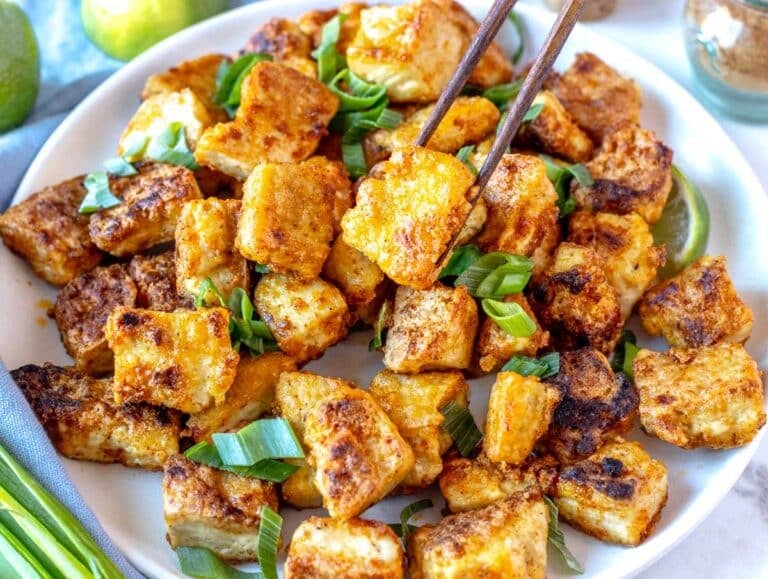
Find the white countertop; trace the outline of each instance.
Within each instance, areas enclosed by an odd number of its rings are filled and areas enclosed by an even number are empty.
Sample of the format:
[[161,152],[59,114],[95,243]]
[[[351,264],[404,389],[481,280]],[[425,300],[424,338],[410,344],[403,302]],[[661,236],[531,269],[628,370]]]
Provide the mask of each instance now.
[[[759,579],[768,577],[768,436],[764,438],[756,456],[736,486],[703,524],[670,553],[639,576],[650,579],[676,578]],[[682,17],[684,0],[619,0],[618,10],[605,20],[586,24],[592,29],[626,45],[659,67],[694,94],[692,73],[686,58],[682,35]],[[768,125],[751,125],[714,114],[753,167],[764,188],[768,192]],[[540,4],[542,0],[520,0],[527,4]]]

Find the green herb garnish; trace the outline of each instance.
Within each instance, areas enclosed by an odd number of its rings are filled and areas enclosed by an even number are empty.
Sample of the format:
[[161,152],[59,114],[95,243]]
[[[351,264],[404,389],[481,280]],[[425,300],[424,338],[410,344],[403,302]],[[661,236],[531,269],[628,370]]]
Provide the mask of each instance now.
[[374,330],[375,333],[368,346],[369,351],[374,351],[382,348],[386,339],[386,330],[385,325],[390,306],[390,301],[385,299],[380,308]]
[[325,84],[330,83],[338,71],[346,67],[346,61],[345,56],[339,53],[336,46],[338,42],[343,22],[347,19],[347,14],[337,14],[324,25],[322,32],[321,41],[317,49],[310,54],[317,61],[318,69],[318,79]]
[[253,268],[256,273],[262,274],[266,274],[270,273],[269,267],[266,265],[258,263],[254,263],[254,264]]
[[563,166],[547,155],[539,155],[546,165],[547,176],[554,186],[558,196],[557,204],[559,209],[561,218],[566,216],[573,212],[575,208],[575,201],[570,194],[570,186],[572,179],[576,179],[580,186],[588,187],[593,184],[593,179],[588,170],[583,164],[575,164],[567,166]]
[[475,245],[469,244],[454,249],[448,262],[439,274],[438,279],[442,279],[448,277],[460,276],[465,270],[479,259],[483,254],[481,250]]
[[475,148],[475,145],[470,145],[460,148],[456,155],[457,159],[458,159],[470,170],[472,174],[476,176],[478,172],[476,167],[474,165],[470,160],[470,157],[473,152]]
[[84,180],[83,184],[87,192],[78,210],[79,214],[88,214],[119,205],[123,202],[111,192],[109,184],[109,179],[106,172],[96,172],[87,175]]
[[235,433],[214,433],[211,438],[224,465],[233,466],[252,466],[265,459],[304,458],[304,452],[296,435],[287,420],[283,418],[270,418],[255,421]]
[[537,328],[536,324],[519,304],[515,302],[503,302],[492,299],[484,298],[481,303],[484,312],[503,330],[508,334],[514,337],[528,337],[534,334]]
[[204,441],[196,444],[184,452],[184,456],[190,460],[215,468],[228,471],[243,476],[279,483],[283,482],[298,470],[299,466],[272,459],[264,459],[251,466],[235,466],[224,464],[215,446]]
[[265,579],[278,579],[278,574],[276,560],[278,547],[283,519],[279,514],[267,506],[262,508],[260,526],[257,541],[257,552],[262,573]]
[[523,118],[523,122],[531,122],[535,120],[540,114],[544,108],[544,103],[534,103],[529,109],[526,113]]
[[465,457],[470,455],[482,438],[482,434],[476,424],[471,414],[467,408],[452,401],[439,410],[445,418],[442,428],[448,433],[455,444],[461,455]]
[[184,126],[179,122],[172,122],[169,126],[153,138],[152,138],[147,147],[146,154],[147,158],[160,162],[178,166],[182,166],[192,170],[198,169],[199,167],[191,150],[187,144],[185,130]]
[[517,64],[524,53],[525,47],[525,35],[523,23],[519,15],[512,10],[507,17],[514,27],[518,37],[518,46],[511,58],[513,64]]
[[508,295],[521,292],[530,280],[533,263],[529,258],[500,252],[492,252],[476,259],[457,278],[454,285],[464,285],[472,296],[482,298],[498,298]]
[[409,523],[410,519],[419,512],[433,507],[433,502],[429,499],[423,499],[410,504],[403,508],[400,514],[400,523],[390,524],[390,526],[393,530],[402,540],[403,544],[407,547],[410,535],[416,528],[415,526]]
[[548,528],[548,541],[561,555],[567,567],[571,570],[578,574],[584,574],[584,569],[580,562],[578,561],[566,546],[564,534],[559,528],[558,517],[559,519],[559,512],[555,503],[548,497],[544,496],[544,499],[549,509],[550,514]]
[[259,62],[273,60],[272,55],[259,53],[248,53],[241,56],[231,64],[224,59],[218,70],[216,80],[216,88],[213,101],[226,110],[230,118],[234,117],[241,101],[241,92],[242,84],[254,66]]
[[517,80],[512,82],[499,85],[489,88],[482,92],[483,97],[491,101],[501,110],[505,110],[508,108],[509,104],[519,93],[522,86],[522,80]]
[[612,368],[615,372],[622,372],[633,380],[633,371],[632,366],[635,358],[640,349],[637,345],[637,340],[635,334],[630,330],[626,330],[622,332],[613,355],[611,364]]
[[534,358],[523,356],[514,356],[502,367],[502,371],[511,371],[524,376],[536,376],[544,379],[558,374],[560,363],[560,355],[556,351],[538,358]]

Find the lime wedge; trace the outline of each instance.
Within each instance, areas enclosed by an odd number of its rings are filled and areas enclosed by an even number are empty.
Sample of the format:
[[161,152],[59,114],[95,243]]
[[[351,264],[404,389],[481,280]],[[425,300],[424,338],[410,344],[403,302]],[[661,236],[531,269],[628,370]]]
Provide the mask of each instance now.
[[663,279],[671,277],[679,272],[702,255],[706,248],[709,235],[710,221],[709,209],[705,200],[699,189],[676,166],[672,166],[673,187],[660,219],[657,223],[651,226],[651,231],[656,244],[665,246],[667,251],[666,264],[659,270],[659,277]]
[[27,16],[18,5],[0,0],[0,133],[10,130],[22,122],[34,106],[39,87],[39,55],[36,37]]

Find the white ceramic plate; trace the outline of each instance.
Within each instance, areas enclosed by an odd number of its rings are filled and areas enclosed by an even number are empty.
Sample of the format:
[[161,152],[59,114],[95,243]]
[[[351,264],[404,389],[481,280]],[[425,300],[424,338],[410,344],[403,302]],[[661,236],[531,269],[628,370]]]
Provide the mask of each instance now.
[[[644,92],[643,124],[655,130],[674,151],[675,160],[704,191],[713,217],[709,252],[728,255],[730,271],[738,288],[755,313],[756,324],[748,348],[763,368],[768,367],[768,305],[768,263],[760,257],[768,246],[768,227],[759,221],[768,214],[768,202],[750,167],[717,123],[686,91],[654,66],[613,42],[577,27],[558,64],[566,67],[577,51],[590,50],[639,82]],[[334,0],[267,0],[223,15],[176,35],[131,62],[90,95],[58,128],[32,164],[18,192],[16,201],[47,185],[100,168],[102,161],[114,154],[118,136],[138,106],[138,96],[146,77],[186,59],[210,52],[232,52],[239,49],[257,26],[273,16],[293,17],[309,9],[327,7],[337,4]],[[717,452],[701,451],[685,452],[635,433],[653,456],[664,461],[670,471],[670,497],[655,534],[639,548],[630,549],[604,544],[566,527],[568,544],[586,569],[588,577],[611,579],[631,576],[669,550],[709,514],[737,480],[757,448],[757,442],[741,449]],[[151,577],[177,577],[176,558],[166,543],[161,504],[161,475],[112,465],[65,461],[65,467],[109,534],[137,567]],[[26,363],[68,363],[54,324],[45,319],[45,309],[55,298],[55,290],[33,276],[30,269],[3,246],[0,250],[0,279],[4,281],[5,297],[0,303],[0,355],[10,369]],[[367,351],[368,334],[357,334],[308,368],[323,374],[344,377],[363,385],[381,368],[380,356]],[[528,46],[539,46],[552,21],[553,14],[523,5],[518,9],[527,25]],[[388,499],[366,513],[366,517],[396,522],[401,508],[414,497]],[[490,380],[472,382],[472,408],[481,425],[486,409]],[[307,514],[285,509],[284,539],[286,543],[296,525]],[[550,553],[549,577],[567,576],[556,554]],[[488,4],[479,0],[468,0],[467,6],[479,18]],[[507,28],[500,38],[509,50],[514,46],[514,34]],[[436,508],[423,517],[423,521],[439,517]],[[443,501],[433,495],[439,509]]]

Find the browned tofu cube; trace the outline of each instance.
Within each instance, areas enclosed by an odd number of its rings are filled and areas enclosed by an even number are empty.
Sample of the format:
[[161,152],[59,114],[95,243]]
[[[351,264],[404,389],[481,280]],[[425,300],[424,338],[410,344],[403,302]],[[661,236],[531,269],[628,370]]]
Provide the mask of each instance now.
[[112,379],[94,379],[72,368],[63,368],[47,364],[43,366],[27,365],[12,371],[11,375],[23,392],[56,449],[63,455],[72,459],[121,464],[159,471],[170,456],[178,453],[181,416],[177,411],[141,403],[130,404],[122,406],[115,404],[112,389]]
[[317,66],[311,55],[312,47],[312,40],[300,27],[297,23],[283,18],[272,18],[257,29],[247,42],[244,51],[250,53],[268,54],[273,57],[273,61],[290,67],[312,78],[317,77]]
[[192,298],[178,295],[176,287],[176,276],[175,253],[172,249],[158,254],[135,255],[131,260],[128,266],[128,271],[136,286],[137,290],[136,305],[142,308],[160,311],[173,311],[177,309],[190,309],[193,304]]
[[380,522],[356,518],[342,520],[312,516],[301,523],[294,533],[289,547],[284,569],[285,579],[401,579],[404,575],[404,555],[401,542],[389,526]]
[[88,232],[89,216],[79,214],[78,209],[86,193],[83,183],[84,176],[80,176],[43,189],[5,211],[0,217],[0,236],[9,249],[29,262],[36,274],[53,285],[61,286],[98,265],[103,255],[91,240]]
[[200,166],[194,171],[196,180],[204,198],[210,197],[241,199],[243,194],[242,188],[243,182],[214,168],[206,166]]
[[190,461],[181,455],[174,455],[167,463],[163,479],[163,512],[168,531],[167,538],[172,548],[183,546],[207,548],[226,561],[254,561],[258,559],[257,544],[262,511],[266,506],[277,512],[278,500],[274,484],[255,478],[245,477]]
[[202,197],[192,171],[183,167],[164,164],[148,164],[141,167],[137,176],[110,178],[110,188],[113,194],[121,200],[120,205],[92,214],[89,228],[91,239],[100,249],[119,257],[130,255],[174,239],[174,233],[182,207],[187,202]]
[[416,290],[400,286],[396,293],[392,324],[389,330],[384,348],[384,363],[387,368],[397,373],[418,373],[428,370],[465,369],[469,366],[478,323],[477,305],[464,286],[452,288],[437,284],[428,290]]
[[667,468],[659,461],[652,459],[637,442],[626,442],[619,440],[605,446],[590,458],[562,470],[557,482],[554,500],[562,518],[570,524],[603,541],[632,546],[639,545],[650,535],[659,519],[668,495]]
[[738,294],[727,272],[725,257],[704,256],[686,268],[676,276],[658,284],[646,292],[637,308],[644,328],[653,336],[662,336],[672,347],[695,347],[713,345],[721,342],[742,343],[748,339],[752,330],[754,315]]
[[88,374],[96,376],[106,374],[112,371],[114,366],[114,358],[105,338],[104,329],[110,314],[120,306],[130,307],[135,304],[137,293],[136,287],[123,265],[116,264],[106,267],[98,267],[72,280],[58,293],[53,312],[62,340],[67,351],[73,358],[78,369]]
[[606,275],[603,259],[592,249],[571,243],[562,243],[558,248],[553,265],[531,283],[531,304],[541,324],[549,330],[552,341],[558,350],[568,350],[586,346],[591,346],[606,354],[612,351],[620,335],[623,323],[617,290],[610,284]]
[[756,363],[740,344],[721,343],[717,345],[686,349],[675,348],[663,353],[642,349],[633,361],[633,372],[640,399],[640,418],[643,429],[649,434],[685,449],[701,447],[716,448],[728,448],[749,444],[766,421],[764,390],[760,372]]
[[286,462],[299,466],[299,469],[281,484],[281,491],[282,499],[288,504],[298,509],[313,508],[318,508],[322,507],[322,496],[315,483],[316,470],[304,459],[287,459]]
[[608,441],[629,431],[637,414],[639,399],[637,392],[623,373],[614,374],[605,356],[590,347],[560,354],[560,373],[546,380],[561,392],[561,400],[556,408],[550,428],[544,439],[544,446],[562,462],[569,463],[589,457]]
[[118,308],[110,315],[105,330],[108,343],[115,356],[114,394],[116,403],[143,402],[175,408],[187,413],[196,413],[216,403],[224,402],[226,393],[234,381],[239,358],[238,353],[232,349],[229,332],[229,310],[217,307],[190,311],[162,312],[129,308]]
[[329,255],[323,267],[323,275],[335,284],[342,292],[348,304],[353,305],[367,304],[375,299],[378,286],[384,281],[385,276],[378,266],[367,258],[363,253],[345,243],[341,235],[334,241]]

